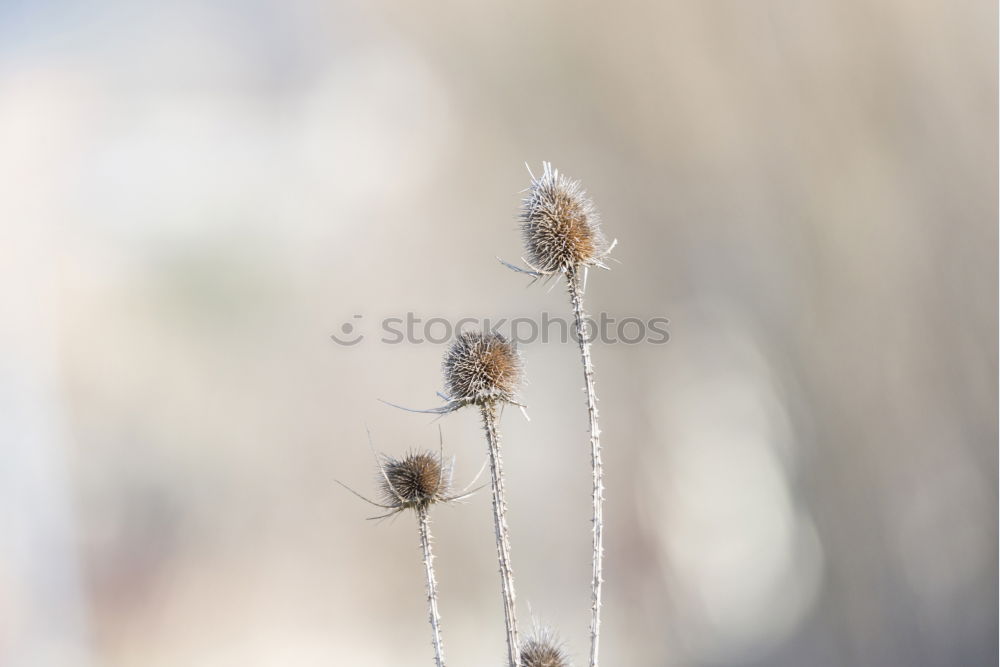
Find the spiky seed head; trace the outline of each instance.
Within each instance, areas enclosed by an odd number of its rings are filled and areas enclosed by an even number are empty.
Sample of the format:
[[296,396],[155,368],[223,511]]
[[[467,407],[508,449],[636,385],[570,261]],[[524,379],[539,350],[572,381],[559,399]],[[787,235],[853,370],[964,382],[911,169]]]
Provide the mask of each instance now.
[[465,332],[458,337],[445,355],[443,366],[446,387],[452,401],[465,404],[482,404],[498,401],[514,401],[522,378],[522,369],[520,356],[514,345],[499,333]]
[[520,667],[568,667],[570,663],[564,652],[556,641],[547,635],[543,635],[528,640],[523,643],[521,649],[521,658]]
[[388,506],[400,509],[421,508],[446,499],[449,489],[451,472],[436,454],[429,452],[411,452],[399,460],[388,456],[382,457],[379,481],[384,502]]
[[548,163],[543,163],[543,172],[540,178],[534,178],[522,203],[521,220],[521,229],[529,263],[536,269],[545,272],[565,271],[573,267],[591,265],[599,261],[606,248],[606,242],[600,229],[598,213],[592,201],[581,187],[580,183],[561,174]]

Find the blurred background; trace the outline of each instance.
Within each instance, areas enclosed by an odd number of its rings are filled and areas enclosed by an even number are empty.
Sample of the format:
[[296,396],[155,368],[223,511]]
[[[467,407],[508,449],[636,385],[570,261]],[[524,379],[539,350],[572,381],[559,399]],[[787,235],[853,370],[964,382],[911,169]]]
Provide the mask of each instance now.
[[[569,313],[564,291],[534,286],[495,263],[522,255],[515,219],[521,192],[544,159],[584,182],[600,209],[619,264],[589,278],[587,306],[615,317],[669,317],[670,343],[595,347],[607,474],[604,664],[650,666],[920,667],[997,665],[997,6],[990,1],[830,0],[411,3],[303,0],[96,2],[0,2],[0,338],[0,664],[18,667],[428,665],[432,657],[415,523],[410,515],[373,525],[370,508],[333,482],[375,492],[365,426],[382,452],[436,446],[439,424],[462,485],[481,467],[486,449],[474,411],[435,420],[385,407],[378,398],[420,408],[439,405],[441,344],[381,344],[376,325],[383,317],[533,317]],[[574,343],[524,344],[531,422],[509,409],[503,419],[514,565],[522,619],[556,627],[576,665],[586,664],[589,616],[590,475],[581,371]],[[435,511],[435,529],[446,651],[454,665],[501,665],[503,634],[488,493]],[[347,323],[366,338],[351,347],[330,340]]]

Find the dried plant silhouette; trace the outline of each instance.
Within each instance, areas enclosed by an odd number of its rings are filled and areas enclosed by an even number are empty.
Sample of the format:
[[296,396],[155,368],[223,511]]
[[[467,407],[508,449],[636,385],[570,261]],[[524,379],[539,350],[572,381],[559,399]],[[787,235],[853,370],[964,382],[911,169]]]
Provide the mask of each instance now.
[[511,562],[509,532],[506,518],[507,510],[500,436],[497,424],[502,408],[506,403],[524,407],[516,398],[523,376],[522,361],[514,345],[499,333],[465,332],[458,336],[446,353],[442,365],[447,394],[439,394],[446,402],[445,406],[424,410],[401,409],[416,412],[446,414],[466,406],[475,406],[479,408],[487,440],[491,481],[493,515],[501,584],[509,665],[516,667],[519,663],[519,638],[516,614],[516,599]]
[[514,572],[510,562],[510,537],[507,525],[507,506],[499,432],[497,425],[502,407],[508,403],[524,408],[516,399],[523,375],[521,358],[513,344],[500,334],[474,331],[460,334],[445,355],[442,367],[447,394],[439,394],[446,402],[444,406],[423,410],[415,410],[384,401],[388,405],[408,411],[444,415],[469,405],[478,406],[486,436],[490,468],[490,485],[493,495],[493,523],[497,546],[497,557],[500,567],[500,592],[503,599],[504,624],[507,642],[507,660],[512,667],[520,664]]
[[378,485],[380,493],[380,501],[371,500],[338,480],[349,491],[371,505],[389,511],[369,519],[378,520],[394,516],[408,509],[413,509],[417,516],[420,545],[425,572],[429,619],[432,630],[432,641],[435,653],[435,663],[437,667],[444,667],[444,653],[438,604],[437,583],[433,563],[434,559],[430,526],[430,507],[435,504],[457,502],[469,497],[477,490],[469,491],[479,475],[464,489],[457,494],[451,495],[453,464],[443,458],[443,437],[438,454],[428,451],[412,451],[399,459],[373,452],[378,470]]
[[[590,333],[583,302],[589,267],[608,268],[604,262],[616,243],[607,244],[601,232],[597,210],[578,182],[561,175],[546,162],[541,177],[532,179],[521,212],[521,230],[526,249],[526,269],[501,261],[505,265],[536,280],[565,275],[585,379],[592,468],[593,550],[590,640],[590,667],[598,666],[603,575],[603,468],[594,375],[590,349]],[[508,667],[565,667],[570,664],[565,652],[550,631],[535,632],[522,644],[518,628],[499,422],[504,405],[511,404],[525,410],[517,396],[523,380],[523,363],[515,345],[499,333],[490,332],[461,332],[445,354],[442,365],[445,393],[439,393],[445,405],[422,411],[387,403],[407,411],[444,415],[470,405],[479,409],[487,441],[494,526],[504,617]],[[444,662],[429,520],[430,505],[460,500],[470,494],[450,495],[451,469],[440,453],[416,452],[399,459],[375,454],[380,476],[381,503],[362,498],[387,512],[372,519],[384,519],[410,508],[417,513],[421,547],[426,573],[429,612],[437,667],[443,667]]]
[[617,243],[607,244],[600,228],[599,216],[593,203],[577,181],[567,178],[546,162],[541,177],[536,178],[530,171],[531,183],[523,202],[520,216],[522,237],[526,250],[525,269],[500,260],[508,268],[531,276],[534,280],[549,279],[560,274],[565,276],[575,323],[575,331],[584,373],[590,437],[592,470],[593,537],[590,666],[598,666],[603,577],[603,467],[594,374],[590,348],[591,333],[586,317],[583,301],[589,267],[608,268],[604,261]]
[[519,642],[516,612],[516,599],[511,562],[509,535],[506,517],[507,510],[500,437],[498,426],[499,413],[505,403],[520,404],[515,400],[522,378],[522,363],[516,348],[499,333],[466,332],[460,335],[445,355],[443,366],[445,384],[449,394],[449,406],[475,405],[479,408],[487,440],[490,466],[495,534],[501,581],[509,665],[519,665]]

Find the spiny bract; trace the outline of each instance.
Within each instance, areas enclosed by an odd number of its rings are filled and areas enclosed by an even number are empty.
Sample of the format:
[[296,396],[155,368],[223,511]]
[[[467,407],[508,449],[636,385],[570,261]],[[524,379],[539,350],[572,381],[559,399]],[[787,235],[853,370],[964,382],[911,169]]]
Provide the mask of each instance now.
[[583,190],[579,182],[568,178],[546,162],[543,166],[543,175],[539,178],[532,178],[532,183],[522,204],[521,229],[528,260],[533,269],[547,273],[563,271],[582,265],[592,265],[599,262],[606,249],[606,243],[599,226],[599,216],[593,203]]
[[460,403],[482,404],[495,401],[514,402],[522,374],[520,357],[514,345],[499,333],[467,332],[460,335],[446,354],[443,365],[446,386],[451,400]]
[[437,455],[430,452],[417,452],[408,454],[401,459],[384,456],[381,465],[380,482],[381,490],[386,505],[400,509],[425,507],[433,503],[445,500],[449,490],[450,472]]
[[546,638],[535,638],[527,641],[522,645],[520,667],[568,667],[569,662],[564,653],[553,640]]

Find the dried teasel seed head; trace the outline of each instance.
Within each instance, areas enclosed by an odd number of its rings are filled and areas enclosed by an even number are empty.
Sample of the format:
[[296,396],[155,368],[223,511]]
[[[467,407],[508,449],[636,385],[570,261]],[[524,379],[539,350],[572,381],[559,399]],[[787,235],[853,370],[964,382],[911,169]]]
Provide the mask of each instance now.
[[536,270],[547,273],[565,271],[576,266],[596,264],[606,252],[606,242],[599,226],[599,216],[593,203],[581,187],[580,183],[561,174],[548,163],[543,163],[543,172],[540,178],[532,178],[532,182],[522,203],[521,220],[521,229],[529,263]]
[[547,632],[523,642],[520,652],[521,656],[520,667],[568,667],[570,663],[564,652],[555,639]]
[[515,395],[522,379],[521,359],[514,345],[499,333],[467,332],[459,336],[445,355],[443,366],[446,387],[452,401],[465,404],[483,404],[496,401],[515,402]]
[[382,457],[379,479],[382,494],[385,505],[399,509],[426,507],[436,502],[445,501],[449,492],[451,471],[436,454],[429,452],[412,452],[398,460],[386,455]]

